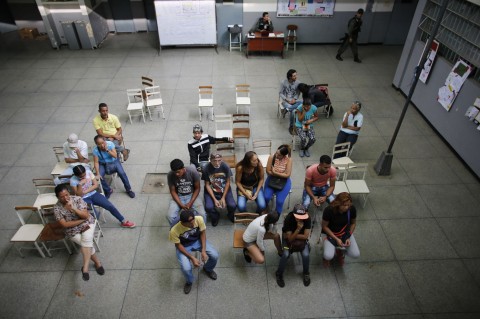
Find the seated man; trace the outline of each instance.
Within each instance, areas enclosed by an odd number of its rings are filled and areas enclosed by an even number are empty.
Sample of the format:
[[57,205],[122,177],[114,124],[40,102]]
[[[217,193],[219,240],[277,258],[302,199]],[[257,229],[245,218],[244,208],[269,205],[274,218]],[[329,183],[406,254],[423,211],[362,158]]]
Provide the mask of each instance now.
[[295,126],[296,132],[300,139],[300,147],[299,156],[301,157],[305,156],[310,158],[309,148],[316,142],[315,136],[315,132],[313,127],[313,123],[318,120],[317,109],[316,105],[311,105],[311,102],[309,98],[306,98],[303,102],[295,111]]
[[213,280],[217,280],[217,275],[214,269],[217,263],[218,257],[218,252],[210,244],[206,238],[206,226],[202,217],[194,215],[193,209],[182,210],[180,213],[180,221],[171,228],[169,235],[169,240],[175,244],[177,258],[186,281],[184,288],[184,293],[188,294],[191,290],[194,279],[192,270],[192,266],[197,267],[201,266],[201,261],[196,258],[192,253],[194,251],[201,251],[201,259],[204,264],[203,270],[207,276]]
[[104,178],[105,174],[111,175],[116,172],[122,181],[127,193],[131,198],[135,198],[135,193],[131,189],[130,183],[121,163],[118,159],[118,155],[113,142],[109,141],[105,141],[103,137],[97,134],[94,139],[96,145],[93,149],[94,165],[97,176],[100,176],[102,186],[107,200],[113,192],[113,191]]
[[188,210],[193,208],[196,214],[202,216],[205,223],[206,219],[206,214],[201,200],[198,196],[200,192],[200,178],[198,172],[190,166],[185,168],[183,161],[179,159],[175,159],[170,162],[171,171],[168,173],[167,178],[169,188],[172,198],[170,201],[167,214],[167,218],[171,226],[175,225],[178,222],[179,218],[178,214],[181,209]]
[[123,137],[121,124],[117,116],[108,113],[108,107],[106,103],[100,103],[98,110],[99,114],[93,119],[93,124],[96,131],[98,135],[102,136],[106,141],[110,141],[114,143],[116,151],[122,153],[124,162],[128,159],[130,151],[122,146]]
[[363,124],[363,116],[360,110],[362,105],[358,100],[352,103],[351,108],[344,115],[340,130],[337,137],[336,144],[344,143],[347,142],[351,142],[350,147],[351,149],[358,139],[359,132]]
[[258,20],[255,25],[251,28],[249,32],[251,33],[256,32],[260,32],[264,31],[273,32],[273,24],[269,16],[268,12],[263,12],[262,17],[258,19]]
[[281,287],[285,286],[283,275],[288,259],[292,252],[301,252],[302,256],[303,272],[303,280],[304,286],[309,286],[310,282],[309,267],[309,255],[310,249],[308,241],[311,230],[311,220],[304,206],[300,204],[296,204],[293,211],[288,214],[285,218],[282,230],[282,235],[283,253],[276,274],[276,282]]
[[[71,133],[63,145],[64,161],[69,164],[68,168],[64,170],[61,174],[61,176],[71,176],[73,173],[73,168],[79,164],[84,166],[87,170],[91,170],[89,163],[88,152],[88,147],[86,142],[78,139],[78,137],[75,133]],[[69,183],[69,178],[61,178],[55,177],[55,184],[65,183]]]
[[188,141],[188,148],[190,159],[190,164],[194,165],[197,170],[201,171],[209,162],[210,144],[216,144],[217,141],[221,141],[233,143],[233,139],[228,137],[224,137],[220,138],[213,137],[207,134],[203,134],[202,126],[196,124],[193,128],[193,139]]
[[335,198],[333,194],[336,178],[336,169],[331,164],[332,161],[329,155],[322,155],[320,158],[320,163],[312,165],[307,168],[304,184],[303,199],[303,204],[308,211],[311,200],[313,200],[314,205],[318,207],[322,205],[325,202],[331,203]]
[[94,219],[87,210],[87,204],[83,201],[81,197],[75,196],[70,196],[67,185],[63,184],[55,186],[55,193],[58,200],[54,207],[54,214],[55,218],[65,230],[65,236],[75,243],[81,246],[81,251],[83,258],[83,264],[81,268],[82,278],[85,282],[89,280],[89,263],[91,259],[94,262],[96,271],[99,275],[104,275],[105,271],[100,261],[95,253],[95,249],[93,245],[93,240],[95,225]]
[[295,69],[291,69],[286,73],[287,79],[282,81],[279,93],[280,102],[283,108],[282,111],[283,118],[287,112],[290,112],[289,132],[292,132],[294,125],[294,110],[303,103],[299,98],[299,94],[298,87],[299,83],[297,80],[297,73]]
[[231,190],[230,183],[231,171],[228,165],[223,162],[222,155],[217,153],[212,153],[210,156],[210,162],[203,170],[202,178],[205,182],[204,195],[206,213],[210,215],[212,226],[217,226],[219,221],[219,213],[215,210],[227,207],[228,217],[234,223],[234,213],[236,209],[236,204]]

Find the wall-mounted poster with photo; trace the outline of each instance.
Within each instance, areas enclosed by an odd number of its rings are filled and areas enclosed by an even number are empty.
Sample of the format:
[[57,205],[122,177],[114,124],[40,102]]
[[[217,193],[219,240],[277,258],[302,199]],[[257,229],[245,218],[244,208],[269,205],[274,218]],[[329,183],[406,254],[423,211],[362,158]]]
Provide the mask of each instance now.
[[333,16],[335,4],[335,0],[278,0],[277,13],[277,17],[329,17]]
[[463,84],[468,77],[472,70],[472,69],[468,64],[461,60],[459,60],[454,66],[452,70],[445,81],[445,85],[440,88],[438,92],[438,101],[448,112],[451,108],[451,107]]
[[427,59],[425,63],[419,78],[419,80],[423,82],[425,84],[428,78],[436,56],[439,46],[439,42],[435,40],[432,41],[430,50],[427,56]]

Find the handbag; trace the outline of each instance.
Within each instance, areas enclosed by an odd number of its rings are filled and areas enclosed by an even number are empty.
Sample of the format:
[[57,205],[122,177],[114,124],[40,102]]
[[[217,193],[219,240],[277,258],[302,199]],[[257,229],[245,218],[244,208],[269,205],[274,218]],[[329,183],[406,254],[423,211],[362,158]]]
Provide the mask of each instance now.
[[[272,176],[270,176],[268,186],[273,189],[276,190],[282,190],[285,186],[287,182],[287,179],[282,177]],[[275,159],[275,154],[272,160],[272,168],[274,167]]]
[[304,250],[308,240],[296,239],[291,242],[290,243],[289,248],[290,252],[300,252]]

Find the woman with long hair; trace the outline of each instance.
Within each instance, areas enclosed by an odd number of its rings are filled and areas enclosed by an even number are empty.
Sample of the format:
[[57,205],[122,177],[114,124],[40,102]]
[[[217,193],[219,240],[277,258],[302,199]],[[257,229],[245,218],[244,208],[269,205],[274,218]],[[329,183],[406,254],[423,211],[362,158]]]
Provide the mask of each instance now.
[[326,238],[324,240],[324,252],[323,257],[325,266],[329,266],[330,260],[332,260],[335,255],[335,251],[337,250],[337,258],[340,265],[343,265],[344,259],[343,250],[350,258],[357,258],[361,255],[359,249],[353,234],[356,227],[356,221],[357,213],[354,205],[353,207],[351,195],[346,192],[342,192],[336,196],[336,197],[324,211],[322,219],[322,232],[326,234]]
[[[275,153],[269,156],[266,168],[266,171],[268,176],[266,180],[264,191],[265,200],[267,204],[267,206],[274,194],[276,194],[276,203],[275,210],[279,216],[282,212],[284,203],[291,189],[291,179],[290,179],[292,168],[291,148],[287,143],[279,146]],[[280,181],[284,182],[283,188],[279,189],[279,185],[271,183],[277,182]]]
[[280,256],[282,253],[282,249],[280,239],[280,235],[277,233],[276,224],[280,216],[274,212],[270,212],[259,217],[258,217],[249,224],[243,235],[243,241],[245,247],[243,251],[245,260],[249,263],[253,260],[256,264],[263,264],[265,260],[264,256],[265,252],[264,240],[273,240],[278,253]]
[[112,203],[102,194],[97,191],[99,185],[94,175],[90,170],[86,170],[84,166],[78,165],[73,168],[73,175],[70,180],[70,184],[75,194],[76,195],[81,197],[88,204],[96,205],[107,210],[120,222],[122,227],[127,228],[135,228],[135,223],[128,221],[124,217]]
[[237,188],[237,207],[240,212],[246,212],[246,208],[247,200],[254,200],[257,204],[257,213],[260,213],[265,210],[266,206],[263,190],[264,176],[264,172],[263,167],[256,153],[252,151],[248,151],[242,160],[235,165],[235,180]]

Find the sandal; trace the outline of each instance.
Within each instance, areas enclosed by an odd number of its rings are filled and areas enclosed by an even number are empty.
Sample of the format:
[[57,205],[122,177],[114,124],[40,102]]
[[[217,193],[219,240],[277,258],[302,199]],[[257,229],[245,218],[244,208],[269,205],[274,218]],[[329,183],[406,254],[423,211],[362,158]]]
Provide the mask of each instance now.
[[97,268],[97,266],[96,268],[95,266],[97,274],[102,275],[106,274],[105,273],[105,271],[103,267],[104,266],[101,266]]
[[85,281],[88,281],[89,279],[89,273],[87,272],[83,272],[83,265],[81,268],[82,275],[82,279]]

